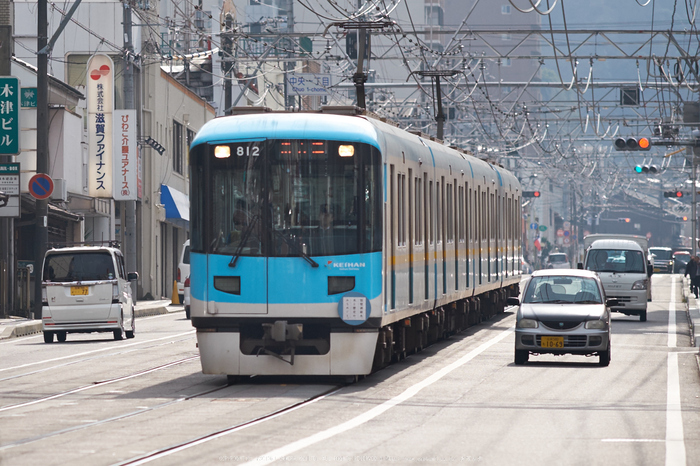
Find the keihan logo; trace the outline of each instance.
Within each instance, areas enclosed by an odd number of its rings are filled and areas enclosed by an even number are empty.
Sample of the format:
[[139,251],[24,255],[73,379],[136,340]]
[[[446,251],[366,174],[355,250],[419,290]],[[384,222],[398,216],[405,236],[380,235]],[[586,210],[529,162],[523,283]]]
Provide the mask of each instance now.
[[110,72],[111,71],[109,66],[107,65],[102,65],[99,69],[95,69],[91,70],[90,75],[91,79],[95,80],[99,80],[102,76],[107,76]]
[[362,268],[366,267],[364,262],[338,262],[334,263],[333,261],[329,260],[326,265],[327,268],[351,269]]

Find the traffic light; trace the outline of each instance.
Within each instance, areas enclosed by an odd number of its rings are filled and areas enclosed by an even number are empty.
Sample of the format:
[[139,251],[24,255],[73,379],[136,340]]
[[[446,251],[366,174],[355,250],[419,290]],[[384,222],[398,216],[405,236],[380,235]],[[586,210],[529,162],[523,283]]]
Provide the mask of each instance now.
[[626,139],[621,137],[614,140],[614,145],[616,150],[621,151],[649,151],[651,146],[651,139],[644,137],[638,139],[633,137],[631,137]]
[[681,191],[668,191],[664,192],[664,197],[673,198],[680,198],[684,196],[684,193]]
[[634,169],[636,173],[641,174],[641,173],[648,174],[654,174],[658,173],[658,169],[657,166],[653,165],[637,165]]
[[522,196],[524,198],[539,198],[541,194],[540,191],[523,191]]
[[631,219],[629,218],[618,218],[618,221],[621,222],[626,223],[630,223]]

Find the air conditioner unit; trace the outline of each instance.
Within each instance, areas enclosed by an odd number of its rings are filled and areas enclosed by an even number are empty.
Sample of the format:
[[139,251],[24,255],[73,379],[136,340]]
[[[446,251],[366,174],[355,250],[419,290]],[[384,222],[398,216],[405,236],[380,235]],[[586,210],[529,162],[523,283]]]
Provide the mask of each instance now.
[[61,201],[67,201],[67,183],[65,179],[54,179],[54,188],[52,193],[50,197],[52,200]]

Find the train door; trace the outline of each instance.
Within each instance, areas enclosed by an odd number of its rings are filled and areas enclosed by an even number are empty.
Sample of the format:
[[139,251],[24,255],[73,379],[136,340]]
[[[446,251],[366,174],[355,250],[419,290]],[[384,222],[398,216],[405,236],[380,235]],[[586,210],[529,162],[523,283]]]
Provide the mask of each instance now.
[[408,239],[407,237],[408,259],[408,303],[411,304],[414,302],[414,233],[413,229],[414,215],[414,192],[412,184],[413,184],[413,173],[412,169],[408,169],[408,180],[406,188],[408,192],[408,199],[407,218],[408,222],[407,229]]
[[431,179],[429,182],[427,173],[423,173],[424,204],[424,229],[425,235],[424,258],[424,299],[427,300],[430,298],[430,265],[431,261],[430,254],[433,244],[433,223],[432,219],[433,213],[432,204],[433,198],[432,191],[433,183]]

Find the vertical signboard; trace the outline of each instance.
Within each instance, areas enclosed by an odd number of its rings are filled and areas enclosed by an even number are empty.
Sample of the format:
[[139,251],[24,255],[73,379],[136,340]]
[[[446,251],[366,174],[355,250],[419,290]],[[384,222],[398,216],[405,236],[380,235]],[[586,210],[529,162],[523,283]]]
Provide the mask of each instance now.
[[15,155],[20,153],[20,125],[19,118],[21,89],[19,79],[11,76],[0,77],[0,154],[5,155]]
[[138,190],[138,166],[136,136],[136,110],[114,110],[114,171],[114,200],[137,200]]
[[89,143],[88,166],[88,191],[90,196],[110,199],[113,195],[113,129],[114,81],[114,68],[112,60],[106,55],[96,54],[88,61],[87,74],[88,136]]
[[20,163],[4,163],[0,165],[0,217],[20,217]]

